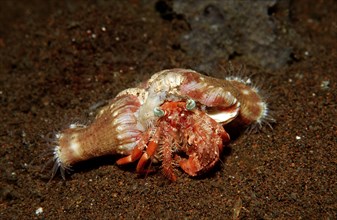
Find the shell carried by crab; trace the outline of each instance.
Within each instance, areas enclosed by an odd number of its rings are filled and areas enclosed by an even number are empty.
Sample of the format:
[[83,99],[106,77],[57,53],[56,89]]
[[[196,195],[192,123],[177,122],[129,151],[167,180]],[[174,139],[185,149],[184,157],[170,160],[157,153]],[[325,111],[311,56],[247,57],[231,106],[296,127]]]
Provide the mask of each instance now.
[[163,172],[170,180],[177,180],[173,169],[177,165],[189,175],[194,176],[204,173],[211,169],[218,161],[223,148],[229,142],[230,138],[223,126],[233,121],[237,124],[243,126],[262,122],[268,115],[267,105],[259,94],[257,89],[251,86],[246,82],[237,78],[220,79],[209,77],[188,69],[168,69],[155,74],[146,82],[135,88],[130,88],[121,92],[105,107],[98,113],[93,123],[88,126],[72,126],[57,135],[57,145],[53,150],[55,163],[53,175],[60,169],[63,179],[66,170],[76,163],[95,157],[115,154],[126,155],[117,161],[118,165],[137,162],[137,173],[148,172],[146,165],[150,162],[161,162]]

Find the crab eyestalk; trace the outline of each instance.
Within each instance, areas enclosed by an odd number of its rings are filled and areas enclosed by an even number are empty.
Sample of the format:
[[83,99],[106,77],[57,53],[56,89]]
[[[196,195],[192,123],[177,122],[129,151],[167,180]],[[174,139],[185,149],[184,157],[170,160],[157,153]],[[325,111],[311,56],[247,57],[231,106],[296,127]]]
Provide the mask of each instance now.
[[186,109],[188,110],[192,110],[196,108],[196,102],[194,100],[190,99],[186,101]]
[[161,117],[165,115],[165,111],[163,110],[159,107],[155,107],[153,110],[154,115],[157,117]]

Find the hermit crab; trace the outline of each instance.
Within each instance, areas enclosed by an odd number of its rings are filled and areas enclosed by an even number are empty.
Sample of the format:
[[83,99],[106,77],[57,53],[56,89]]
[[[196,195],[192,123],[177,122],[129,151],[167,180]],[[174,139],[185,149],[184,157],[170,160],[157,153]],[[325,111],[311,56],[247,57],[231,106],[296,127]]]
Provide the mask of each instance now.
[[230,137],[223,126],[233,121],[236,125],[245,126],[254,123],[260,124],[268,115],[267,105],[259,94],[257,89],[251,86],[249,82],[235,77],[230,77],[226,79],[218,79],[203,75],[193,70],[187,69],[168,69],[155,74],[147,81],[134,88],[127,89],[119,93],[109,104],[99,111],[93,123],[88,126],[81,126],[73,125],[69,128],[57,134],[57,145],[53,149],[54,161],[53,176],[59,169],[63,178],[66,170],[76,163],[95,157],[112,154],[125,155],[115,162],[119,165],[135,162],[137,163],[136,171],[140,173],[148,173],[147,164],[151,162],[160,162],[165,176],[174,181],[176,177],[174,169],[177,165],[189,175],[194,176],[202,174],[212,169],[219,159],[223,147],[228,144]]

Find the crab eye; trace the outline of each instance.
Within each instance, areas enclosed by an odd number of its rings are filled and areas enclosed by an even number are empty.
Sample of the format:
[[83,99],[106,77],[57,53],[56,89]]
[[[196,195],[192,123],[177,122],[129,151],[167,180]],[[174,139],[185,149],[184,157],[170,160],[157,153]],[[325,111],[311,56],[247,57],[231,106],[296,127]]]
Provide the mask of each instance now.
[[165,111],[163,110],[159,107],[155,107],[153,110],[154,115],[158,117],[161,117],[165,115]]
[[189,110],[193,110],[196,106],[196,102],[194,100],[190,99],[186,101],[186,109]]

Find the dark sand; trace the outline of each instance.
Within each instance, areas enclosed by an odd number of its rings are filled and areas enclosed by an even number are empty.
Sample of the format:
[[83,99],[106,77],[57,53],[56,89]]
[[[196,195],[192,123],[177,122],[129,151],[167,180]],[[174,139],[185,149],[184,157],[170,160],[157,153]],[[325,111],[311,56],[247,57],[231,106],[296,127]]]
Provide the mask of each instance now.
[[[337,219],[337,128],[336,124],[337,38],[337,1],[298,1],[292,3],[290,24],[301,37],[298,48],[294,48],[293,58],[289,65],[275,71],[259,69],[234,58],[233,63],[246,64],[246,74],[254,73],[253,80],[261,83],[277,121],[272,130],[265,127],[260,132],[250,134],[244,133],[232,141],[222,157],[223,163],[219,163],[212,172],[202,177],[192,178],[177,169],[178,181],[171,183],[160,172],[140,178],[134,171],[134,166],[122,168],[115,165],[116,157],[106,157],[78,164],[64,182],[59,174],[49,182],[49,170],[40,171],[49,158],[39,157],[50,147],[55,134],[74,122],[87,123],[92,120],[98,106],[116,95],[119,91],[133,86],[159,70],[175,67],[195,67],[197,61],[179,48],[179,36],[188,29],[182,20],[163,20],[154,9],[154,4],[141,5],[138,1],[124,1],[128,4],[106,3],[102,1],[82,1],[88,3],[57,1],[41,4],[39,0],[27,1],[1,1],[0,12],[0,164],[0,219],[156,219],[236,219]],[[209,75],[224,77],[225,72],[210,68]],[[276,11],[276,17],[285,15]],[[40,206],[43,211],[38,213]]]

